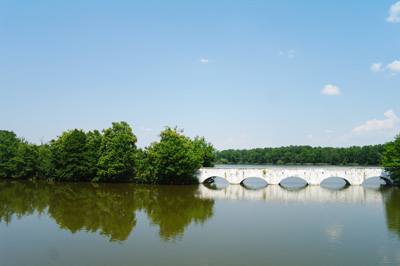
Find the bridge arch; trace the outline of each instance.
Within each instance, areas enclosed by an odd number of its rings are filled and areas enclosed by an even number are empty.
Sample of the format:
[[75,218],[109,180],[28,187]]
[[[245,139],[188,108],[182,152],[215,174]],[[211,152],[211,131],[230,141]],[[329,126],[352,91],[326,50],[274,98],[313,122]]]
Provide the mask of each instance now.
[[306,187],[310,184],[305,179],[297,176],[288,176],[290,177],[283,178],[279,183],[280,186],[289,189],[299,189],[305,187]]
[[382,185],[386,185],[390,186],[393,185],[393,182],[389,179],[385,177],[377,176],[374,176],[366,178],[362,184],[364,186],[371,186]]
[[247,177],[241,181],[240,185],[247,189],[254,190],[256,190],[264,188],[270,184],[263,178],[259,177]]
[[345,186],[353,185],[345,178],[340,176],[330,176],[332,177],[328,177],[321,180],[320,185],[332,183],[340,183],[340,181],[343,181]]

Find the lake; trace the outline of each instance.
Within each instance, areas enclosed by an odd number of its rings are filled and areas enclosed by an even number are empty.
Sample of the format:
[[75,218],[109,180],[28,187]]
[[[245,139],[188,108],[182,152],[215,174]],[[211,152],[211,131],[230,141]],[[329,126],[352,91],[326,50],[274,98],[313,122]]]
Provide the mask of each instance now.
[[190,186],[171,186],[128,184],[62,183],[1,180],[0,185],[0,264],[4,266],[15,265],[257,265],[400,265],[400,189],[373,185],[340,187],[335,185],[298,187],[292,184],[285,187],[277,185],[265,185],[255,180],[244,185],[227,185],[222,183]]

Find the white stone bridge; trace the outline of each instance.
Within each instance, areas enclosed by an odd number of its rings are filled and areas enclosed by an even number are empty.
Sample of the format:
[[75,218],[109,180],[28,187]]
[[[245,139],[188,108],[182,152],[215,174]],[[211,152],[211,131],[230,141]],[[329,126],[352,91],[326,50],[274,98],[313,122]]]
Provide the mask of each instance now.
[[310,167],[301,167],[297,168],[293,167],[281,168],[220,168],[209,167],[205,168],[200,168],[197,174],[200,183],[206,183],[212,180],[213,177],[220,177],[226,179],[231,184],[240,184],[246,179],[252,177],[260,178],[266,181],[271,185],[278,185],[283,180],[290,177],[297,177],[303,179],[310,185],[319,185],[324,180],[331,177],[338,177],[344,179],[348,185],[361,185],[366,179],[374,177],[379,177],[384,180],[387,184],[392,184],[392,181],[388,178],[386,173],[383,168],[375,167],[368,168],[362,167],[328,167],[324,168]]

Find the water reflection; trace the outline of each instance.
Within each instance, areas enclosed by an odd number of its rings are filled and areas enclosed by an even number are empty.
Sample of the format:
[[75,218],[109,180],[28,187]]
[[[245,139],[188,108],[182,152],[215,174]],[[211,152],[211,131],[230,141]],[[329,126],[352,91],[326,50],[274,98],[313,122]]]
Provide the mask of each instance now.
[[391,232],[395,235],[400,239],[400,209],[399,205],[400,201],[400,189],[398,188],[382,188],[381,190],[385,198],[386,223],[389,230]]
[[68,230],[74,233],[83,230],[90,232],[97,232],[106,237],[112,242],[122,242],[127,239],[136,225],[135,211],[142,211],[146,213],[151,224],[159,228],[159,237],[165,241],[180,239],[186,227],[192,223],[201,224],[213,216],[214,199],[202,199],[196,196],[198,186],[153,186],[133,184],[104,184],[82,183],[60,183],[17,181],[0,181],[0,221],[8,225],[14,217],[18,219],[36,212],[40,215],[44,213],[56,221],[60,228]]
[[295,183],[291,189],[277,185],[269,185],[263,188],[257,190],[249,189],[243,186],[235,185],[231,185],[221,189],[210,189],[208,185],[200,185],[199,190],[198,197],[206,199],[218,199],[241,200],[261,201],[300,202],[305,203],[309,202],[316,203],[321,203],[328,202],[336,203],[340,202],[345,203],[357,203],[364,202],[374,204],[382,204],[383,202],[382,191],[384,187],[377,189],[365,189],[361,186],[347,186],[339,189],[325,188],[318,186],[301,186],[295,189]]
[[342,238],[343,224],[339,222],[331,222],[325,226],[326,234],[329,242],[335,243],[340,242],[341,236]]
[[[277,185],[270,185],[256,189],[238,185],[229,185],[225,187],[218,187],[220,183],[207,184],[196,186],[159,186],[132,184],[55,183],[20,181],[7,181],[0,181],[0,222],[9,225],[15,219],[20,219],[25,216],[35,214],[45,214],[52,218],[62,229],[68,230],[73,234],[79,231],[84,231],[101,234],[112,242],[124,243],[137,225],[137,213],[141,212],[146,215],[150,225],[157,228],[159,237],[163,241],[181,241],[185,230],[192,224],[205,224],[214,214],[214,205],[216,199],[233,200],[244,200],[274,202],[327,203],[366,204],[372,204],[385,207],[387,228],[400,240],[400,189],[387,187],[365,188],[361,186],[347,186],[340,189],[324,188],[317,186],[307,186],[297,190],[290,190]],[[344,226],[337,220],[331,220],[325,225],[326,238],[332,243],[341,241]]]

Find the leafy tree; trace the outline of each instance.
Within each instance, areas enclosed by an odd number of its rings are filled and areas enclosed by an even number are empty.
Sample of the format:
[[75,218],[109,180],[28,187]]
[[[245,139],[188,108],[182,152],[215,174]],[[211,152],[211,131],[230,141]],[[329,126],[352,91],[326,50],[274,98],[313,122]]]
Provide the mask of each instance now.
[[400,184],[400,134],[396,136],[394,141],[388,142],[385,144],[386,152],[383,153],[383,162],[382,164],[385,169],[389,174],[391,178],[397,186],[398,185]]
[[17,152],[13,158],[11,158],[10,163],[11,177],[21,179],[36,179],[38,172],[38,166],[37,162],[38,154],[38,150],[36,145],[30,144],[23,140],[20,140],[18,147]]
[[0,130],[0,178],[11,178],[26,179],[35,178],[37,174],[37,146],[29,143],[23,139],[19,139],[14,132],[10,131]]
[[13,158],[17,155],[18,149],[20,145],[20,141],[17,137],[15,133],[11,131],[1,130],[0,131],[0,178],[11,178],[12,174],[12,167],[10,162],[12,158]]
[[88,161],[88,165],[89,169],[88,170],[92,180],[96,179],[96,176],[99,169],[98,166],[98,162],[100,158],[100,150],[102,141],[102,137],[101,133],[97,130],[92,131],[94,132],[90,131],[86,133],[87,141],[87,154],[86,156]]
[[205,167],[213,167],[215,164],[215,149],[212,144],[206,141],[204,137],[199,137],[197,136],[194,140],[195,152],[199,154],[202,160],[202,166]]
[[131,127],[125,122],[123,121],[119,123],[115,122],[112,123],[112,127],[102,131],[104,134],[102,138],[99,153],[99,159],[97,165],[99,169],[95,181],[101,180],[102,181],[127,181],[133,179],[135,164],[135,155],[137,138],[132,132]]
[[59,180],[78,181],[89,181],[91,176],[90,177],[89,167],[90,161],[87,156],[88,149],[87,144],[87,138],[86,134],[81,130],[75,129],[70,131],[64,132],[56,141],[52,142],[52,148],[53,154],[52,159],[56,169],[55,172],[55,179]]
[[167,126],[166,129],[160,133],[160,143],[152,143],[147,152],[149,161],[149,166],[155,175],[157,183],[166,184],[186,184],[197,183],[198,181],[194,175],[203,163],[202,155],[197,152],[195,144],[187,137],[181,134],[184,130],[178,130],[176,127],[173,129]]

